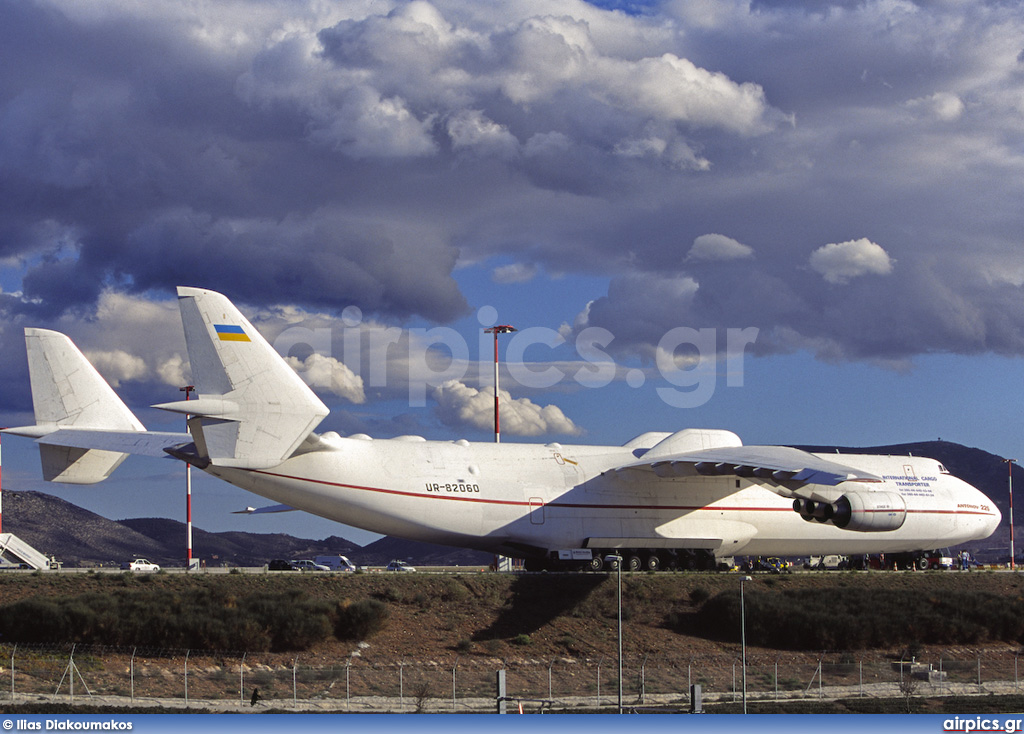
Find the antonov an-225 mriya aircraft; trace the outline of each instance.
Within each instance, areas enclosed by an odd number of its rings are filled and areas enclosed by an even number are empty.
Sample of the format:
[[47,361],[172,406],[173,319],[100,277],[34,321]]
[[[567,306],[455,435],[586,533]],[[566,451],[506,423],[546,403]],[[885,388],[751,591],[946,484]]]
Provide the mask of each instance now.
[[383,439],[312,432],[330,411],[225,296],[212,291],[181,287],[178,296],[197,399],[153,406],[189,416],[189,433],[148,432],[66,336],[46,329],[25,330],[36,424],[5,431],[37,439],[45,478],[51,481],[86,484],[103,480],[130,454],[176,457],[228,482],[287,506],[374,532],[416,540],[479,549],[527,559],[528,568],[552,568],[574,563],[599,570],[612,550],[624,557],[628,568],[710,567],[717,557],[744,555],[868,554],[923,551],[988,537],[1000,523],[1000,511],[983,493],[951,475],[939,462],[924,458],[809,453],[784,446],[744,446],[735,434],[722,430],[685,429],[674,433],[645,433],[620,446],[428,441],[416,436]]

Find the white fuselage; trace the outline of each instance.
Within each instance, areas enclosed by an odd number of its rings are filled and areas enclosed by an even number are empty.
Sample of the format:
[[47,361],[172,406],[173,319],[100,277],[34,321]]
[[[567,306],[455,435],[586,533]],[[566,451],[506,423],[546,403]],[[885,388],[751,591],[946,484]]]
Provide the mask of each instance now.
[[336,521],[386,535],[515,555],[570,548],[683,548],[708,550],[719,556],[754,555],[858,554],[923,550],[954,545],[989,536],[1000,522],[1000,510],[979,490],[945,472],[936,461],[922,458],[827,454],[827,458],[883,478],[871,488],[900,493],[907,505],[906,521],[896,531],[862,532],[804,520],[793,510],[792,503],[757,479],[726,476],[660,478],[648,472],[641,477],[608,471],[636,461],[637,447],[427,441],[414,437],[381,440],[331,437],[325,442],[329,448],[298,454],[269,471],[208,467],[207,472],[264,497]]

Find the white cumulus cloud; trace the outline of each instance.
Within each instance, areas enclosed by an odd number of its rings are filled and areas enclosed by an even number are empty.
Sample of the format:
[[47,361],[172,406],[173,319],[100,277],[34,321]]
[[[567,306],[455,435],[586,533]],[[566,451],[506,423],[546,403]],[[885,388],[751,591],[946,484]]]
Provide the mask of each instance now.
[[838,243],[827,244],[814,251],[810,257],[810,266],[823,276],[828,283],[843,284],[853,278],[869,274],[880,275],[889,275],[892,271],[894,262],[881,246],[865,238]]
[[[527,398],[512,398],[509,392],[500,389],[500,428],[503,433],[525,436],[538,436],[548,434],[580,435],[583,431],[555,405],[539,406]],[[452,426],[468,426],[484,430],[493,428],[494,416],[494,388],[481,390],[468,386],[456,380],[450,380],[433,389],[432,396],[438,405],[438,413],[443,423]]]
[[121,382],[146,378],[149,374],[149,370],[144,360],[122,350],[113,350],[111,351],[91,351],[86,353],[87,358],[105,378],[112,387],[119,387]]
[[515,263],[507,265],[501,266],[494,269],[492,275],[492,280],[497,283],[508,284],[524,283],[533,279],[538,274],[538,267],[532,263]]
[[965,109],[964,102],[956,95],[945,91],[928,96],[909,100],[906,104],[907,108],[913,111],[923,113],[944,122],[949,122],[960,118]]
[[697,237],[687,256],[687,260],[720,261],[734,260],[751,257],[754,252],[752,248],[724,235],[718,234],[706,234]]
[[366,399],[364,391],[363,379],[342,362],[332,357],[313,352],[303,360],[290,356],[285,360],[306,382],[313,389],[329,392],[357,404],[363,404]]

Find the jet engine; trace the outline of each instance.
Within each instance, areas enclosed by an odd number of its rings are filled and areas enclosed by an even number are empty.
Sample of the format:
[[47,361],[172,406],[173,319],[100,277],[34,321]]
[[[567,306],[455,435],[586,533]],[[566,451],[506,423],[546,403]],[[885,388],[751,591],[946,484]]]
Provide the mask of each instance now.
[[878,492],[850,492],[841,496],[833,503],[804,499],[794,499],[793,508],[805,520],[811,522],[830,523],[842,529],[865,532],[875,532],[896,530],[902,526],[906,518],[906,504],[902,496],[894,492],[880,491]]

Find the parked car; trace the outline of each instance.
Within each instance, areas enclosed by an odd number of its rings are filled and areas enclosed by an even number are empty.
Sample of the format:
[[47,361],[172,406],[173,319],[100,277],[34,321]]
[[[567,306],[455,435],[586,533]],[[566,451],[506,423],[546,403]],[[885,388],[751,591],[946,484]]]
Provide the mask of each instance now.
[[386,568],[387,571],[406,572],[414,572],[417,570],[405,562],[400,560],[392,560]]
[[134,572],[155,572],[160,570],[160,566],[145,559],[140,558],[129,562],[125,562],[121,564],[121,570],[126,570]]
[[313,560],[305,559],[292,561],[292,565],[293,569],[303,571],[331,571],[329,567],[322,564],[315,563]]
[[270,561],[267,565],[268,570],[279,571],[288,571],[297,570],[293,566],[291,562],[283,559],[275,559]]

